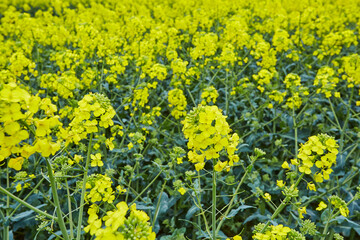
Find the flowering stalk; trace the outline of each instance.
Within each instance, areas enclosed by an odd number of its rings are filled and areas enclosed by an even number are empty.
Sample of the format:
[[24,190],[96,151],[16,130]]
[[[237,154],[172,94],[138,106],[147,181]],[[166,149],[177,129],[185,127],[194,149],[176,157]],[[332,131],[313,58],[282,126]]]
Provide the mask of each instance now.
[[69,240],[69,236],[68,236],[65,224],[63,218],[63,213],[62,213],[60,204],[57,192],[57,185],[54,177],[53,172],[51,165],[51,164],[48,158],[46,158],[46,162],[48,170],[48,173],[52,191],[54,202],[56,208],[57,218],[58,219],[57,221],[58,223],[64,239],[67,240]]
[[[200,197],[197,193],[198,191],[194,191],[196,200],[197,200],[198,204],[194,201],[196,206],[200,209],[201,213],[202,216],[204,221],[206,231],[210,237],[211,235],[211,234],[207,220],[205,214],[204,210],[201,205],[201,195]],[[199,181],[198,187],[199,185],[199,192],[201,192],[200,176],[200,172],[197,172],[198,176],[197,177]],[[201,226],[200,216],[199,219],[199,226]]]
[[162,195],[164,191],[165,185],[166,187],[167,180],[165,180],[163,185],[161,191],[157,204],[155,211],[153,220],[151,221],[153,221],[152,224],[152,228],[154,229],[155,224],[157,216],[158,216],[159,209],[162,196]]
[[0,186],[0,192],[4,193],[4,194],[13,199],[19,203],[32,210],[35,212],[48,218],[55,221],[58,221],[58,218],[51,215],[35,207],[21,199],[17,197],[10,192],[5,189],[4,188]]
[[[291,199],[291,196],[287,195],[284,200],[277,208],[271,217],[271,220],[274,220],[281,212],[287,204]],[[306,173],[302,173],[302,174],[298,179],[293,188],[296,189],[296,188],[302,179],[305,174]],[[264,233],[264,232],[269,225],[270,224],[270,220],[269,219],[263,228],[260,232],[260,233]]]
[[[212,185],[212,228],[213,240],[216,240],[216,232],[217,234],[216,227],[216,173],[215,169],[213,169],[213,173],[212,180],[213,180]],[[216,159],[213,159],[213,164],[215,167],[216,161]]]
[[[6,217],[9,217],[9,212],[10,206],[9,208],[10,203],[10,199],[9,196],[7,196],[6,201]],[[4,230],[5,230],[4,235],[4,239],[9,239],[9,234],[8,234],[10,229],[9,226],[10,225],[7,225]],[[6,174],[6,180],[7,188],[9,188],[9,168],[7,163]]]
[[297,160],[298,148],[298,134],[296,122],[295,110],[293,106],[292,111],[293,124],[294,130],[295,146],[295,156]]
[[221,220],[217,227],[216,231],[216,235],[218,233],[223,223],[226,219],[226,217],[229,213],[232,208],[233,203],[244,181],[247,177],[247,176],[251,171],[253,165],[255,161],[255,160],[251,162],[251,163],[247,168],[245,172],[245,173],[240,181],[240,182],[237,187],[233,196],[230,201],[226,211],[225,212],[224,216]]
[[81,234],[82,218],[84,205],[84,201],[86,189],[86,184],[89,166],[90,160],[90,155],[91,151],[93,134],[90,134],[90,140],[89,140],[87,156],[86,162],[84,175],[83,179],[83,183],[81,191],[81,197],[80,201],[78,222],[77,229],[77,235],[76,240],[80,240]]
[[[334,209],[329,216],[329,218],[327,222],[326,223],[325,227],[323,231],[321,240],[325,240],[326,235],[328,231],[330,224],[330,220],[335,218],[336,217],[340,214],[341,214],[341,210],[340,209],[335,213],[334,214],[335,209]],[[355,195],[350,201],[346,203],[346,207],[350,205],[353,201],[357,200],[360,197],[357,195]]]

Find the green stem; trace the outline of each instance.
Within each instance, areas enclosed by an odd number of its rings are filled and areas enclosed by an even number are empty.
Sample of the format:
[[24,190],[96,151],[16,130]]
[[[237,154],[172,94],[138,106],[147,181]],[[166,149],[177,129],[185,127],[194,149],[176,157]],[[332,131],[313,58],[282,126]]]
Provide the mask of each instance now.
[[[6,198],[6,217],[10,216],[9,215],[10,207],[10,199],[8,195]],[[10,226],[7,224],[4,230],[5,230],[4,235],[4,240],[9,240],[9,236]],[[7,163],[6,174],[6,186],[8,190],[10,186],[9,181],[9,168]]]
[[301,206],[306,206],[312,202],[320,198],[321,198],[327,194],[331,192],[340,188],[346,184],[350,181],[356,176],[360,173],[358,170],[354,175],[350,176],[341,183],[338,185],[332,188],[321,194],[309,199],[309,200],[302,204]]
[[196,103],[194,98],[191,93],[189,89],[185,87],[185,88],[187,91],[194,105],[195,108],[196,104]]
[[77,235],[76,240],[80,240],[81,236],[82,219],[83,215],[84,201],[86,189],[86,184],[87,180],[90,161],[90,155],[92,148],[92,142],[93,134],[91,134],[90,137],[88,147],[87,157],[85,166],[85,170],[84,174],[82,187],[81,192],[80,206],[78,220],[77,231]]
[[[276,210],[271,217],[271,220],[274,220],[281,212],[290,200],[291,198],[290,196],[286,196],[284,200],[277,208]],[[305,173],[302,173],[302,174],[298,179],[294,186],[294,188],[296,188],[300,182],[303,177]],[[261,231],[261,233],[264,233],[265,229],[269,226],[270,222],[270,220],[269,219]]]
[[[2,211],[0,211],[0,217],[2,220],[5,225],[6,220],[5,217],[6,216],[4,216]],[[7,228],[3,228],[3,230],[2,235],[4,240],[7,239],[5,238],[7,233],[6,233],[5,229]]]
[[[344,145],[344,139],[345,129],[347,125],[349,118],[350,111],[348,110],[346,114],[346,118],[344,122],[343,127],[341,130],[339,129],[341,131],[340,140],[339,152],[342,153]],[[354,88],[352,88],[350,97],[349,102],[350,106],[351,106],[351,102],[353,98],[354,92]]]
[[[44,180],[44,178],[42,178],[38,183],[28,194],[24,199],[23,197],[23,201],[26,201],[31,195],[41,184]],[[13,210],[8,217],[9,218],[13,217],[11,216],[14,215],[17,210],[21,205],[22,204],[18,204]]]
[[296,122],[295,112],[294,108],[292,109],[292,113],[293,117],[292,115],[293,121],[294,132],[295,136],[294,134],[295,142],[295,155],[297,160],[298,148],[298,134]]
[[157,203],[156,207],[152,224],[152,229],[154,229],[155,224],[159,209],[162,196],[165,186],[167,182],[167,180],[165,180],[161,190],[161,192],[158,200]]
[[4,194],[13,199],[19,203],[39,214],[49,218],[50,219],[55,220],[53,221],[58,221],[58,218],[51,215],[33,206],[21,199],[17,197],[2,187],[0,185],[0,192],[4,193]]
[[135,199],[128,205],[131,205],[145,192],[155,181],[160,175],[162,173],[163,169],[161,169],[161,170],[148,185],[149,186],[146,186],[140,194],[137,194],[139,195],[135,197]]
[[216,235],[218,233],[223,223],[226,219],[226,217],[229,213],[232,208],[234,200],[238,193],[249,172],[251,172],[250,168],[251,169],[252,168],[254,161],[249,165],[248,169],[250,170],[246,170],[245,173],[240,181],[240,182],[237,187],[234,194],[231,199],[229,203],[226,211],[225,212],[224,216],[221,220],[217,227],[216,231]]
[[225,115],[229,115],[229,99],[228,94],[229,96],[228,91],[228,74],[226,71],[225,87]]
[[328,230],[328,229],[330,225],[329,223],[333,216],[333,211],[332,211],[328,218],[328,220],[323,231],[321,240],[325,240],[325,234],[327,234]]
[[[200,174],[200,173],[201,172],[197,171],[198,175],[197,174],[197,178],[199,182],[198,187],[199,185],[199,189],[197,190],[194,190],[196,201],[197,199],[198,204],[197,205],[194,199],[194,201],[195,205],[200,209],[201,213],[202,216],[204,221],[206,231],[210,237],[211,235],[211,231],[210,233],[209,225],[206,218],[204,210],[201,205],[201,196],[198,196],[198,190],[199,190],[200,193],[201,191]],[[201,220],[199,217],[199,226],[201,226]]]
[[51,187],[52,193],[54,199],[54,203],[56,207],[56,212],[58,220],[57,223],[58,223],[64,239],[67,240],[69,240],[69,236],[68,236],[66,227],[64,222],[63,215],[60,204],[57,191],[57,185],[54,177],[53,172],[50,161],[47,157],[46,159],[46,163],[47,165],[49,178]]
[[[215,240],[216,240],[216,172],[214,168],[213,169],[212,184],[212,235],[213,235],[212,239]],[[217,160],[213,159],[213,166],[214,167],[216,163],[216,161]]]
[[68,205],[69,214],[70,230],[70,239],[73,239],[74,238],[73,231],[73,227],[72,210],[71,204],[70,193],[69,188],[67,180],[65,180],[66,184],[67,193]]

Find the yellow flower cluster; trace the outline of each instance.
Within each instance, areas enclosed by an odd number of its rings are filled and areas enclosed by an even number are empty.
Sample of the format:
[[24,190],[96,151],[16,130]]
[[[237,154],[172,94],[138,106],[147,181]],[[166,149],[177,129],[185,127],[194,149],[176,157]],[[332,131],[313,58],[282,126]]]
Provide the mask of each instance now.
[[343,47],[348,47],[352,45],[357,46],[358,42],[357,43],[357,38],[353,31],[351,30],[341,30],[343,31],[335,32],[331,32],[324,36],[321,43],[320,47],[318,50],[314,51],[313,55],[317,56],[320,60],[327,56],[331,56],[335,55],[340,54],[341,51]]
[[292,230],[288,227],[281,225],[283,224],[278,224],[280,225],[274,226],[272,225],[268,227],[264,233],[260,233],[258,232],[253,235],[252,238],[256,240],[274,240],[272,239],[280,240],[284,240],[288,239],[287,237],[288,233]]
[[[312,173],[311,169],[314,165],[320,170],[314,174],[314,180],[317,182],[323,182],[324,179],[328,181],[330,173],[331,175],[332,171],[331,167],[336,164],[336,157],[338,153],[338,145],[335,139],[325,134],[320,134],[316,136],[311,136],[308,141],[304,144],[302,144],[299,150],[298,159],[291,160],[291,163],[299,167],[299,171],[308,175]],[[289,164],[285,161],[282,168],[289,168]]]
[[197,32],[194,37],[192,42],[195,46],[190,52],[191,57],[195,60],[203,56],[209,57],[214,55],[215,54],[218,47],[218,37],[215,33],[211,33]]
[[174,107],[171,111],[171,115],[174,116],[175,119],[179,119],[181,117],[186,115],[186,109],[187,103],[186,98],[182,90],[177,88],[169,91],[168,94],[169,107]]
[[[197,171],[203,170],[206,160],[217,159],[217,163],[214,167],[215,171],[221,171],[225,168],[228,172],[234,163],[239,161],[238,155],[235,155],[239,141],[239,137],[236,133],[230,134],[231,130],[226,120],[226,116],[222,115],[221,110],[216,106],[205,106],[199,105],[193,109],[190,113],[186,115],[185,120],[182,121],[185,138],[189,140],[187,144],[189,149],[191,149],[188,153],[188,157],[190,162],[194,163]],[[222,150],[225,150],[230,160],[222,162],[219,158]]]
[[161,112],[161,108],[159,107],[154,107],[152,108],[151,109],[149,113],[147,113],[143,112],[140,118],[140,123],[145,124],[143,125],[148,125],[148,126],[152,125],[156,117],[157,117],[161,115],[160,110]]
[[98,126],[100,127],[107,128],[114,125],[112,118],[115,116],[115,111],[111,105],[109,100],[106,96],[97,93],[93,94],[91,93],[84,96],[83,99],[78,102],[79,107],[75,109],[72,120],[68,127],[65,129],[60,129],[59,136],[63,139],[68,143],[75,142],[73,143],[78,144],[82,139],[86,139],[88,133],[93,133],[98,132]]
[[137,106],[138,105],[140,107],[144,107],[148,102],[149,93],[148,90],[149,90],[147,86],[138,86],[134,91],[134,97],[132,103],[133,106]]
[[111,203],[114,201],[115,197],[114,192],[111,186],[112,182],[111,178],[105,175],[98,174],[94,175],[90,175],[86,183],[86,189],[90,189],[90,192],[86,192],[85,199],[93,203],[103,201],[101,202],[106,202]]
[[219,96],[218,92],[215,87],[211,86],[205,88],[202,93],[201,96],[202,101],[201,103],[202,105],[206,105],[212,102],[213,103],[215,104],[218,97]]
[[342,78],[346,80],[348,83],[348,87],[351,88],[360,85],[360,56],[357,54],[353,54],[349,56],[345,56],[341,59],[342,61],[342,65],[340,69],[339,68],[339,73],[343,73]]
[[[12,155],[17,157],[9,158],[9,167],[20,170],[25,160],[33,154],[37,152],[46,157],[56,153],[60,148],[60,142],[53,139],[52,130],[62,126],[58,116],[53,115],[57,110],[56,106],[52,104],[50,99],[46,98],[41,99],[40,97],[29,94],[25,89],[13,82],[9,82],[0,86],[0,162]],[[44,111],[43,118],[35,118],[34,115],[39,111]],[[30,143],[25,142],[29,139],[31,131],[35,136],[35,140]]]
[[[130,208],[130,215],[126,217],[129,209],[128,205],[124,202],[119,202],[116,207],[113,211],[107,211],[105,216],[101,219],[98,215],[99,208],[96,204],[91,205],[88,211],[89,216],[88,221],[88,225],[84,228],[85,232],[88,232],[95,237],[96,240],[126,240],[130,239],[135,240],[155,240],[156,236],[148,222],[150,218],[148,216],[145,212],[136,209],[136,205],[134,203]],[[102,228],[103,223],[106,227]]]
[[286,102],[287,107],[291,109],[297,109],[301,107],[302,103],[302,98],[305,96],[309,95],[308,88],[301,85],[301,79],[299,75],[292,73],[288,73],[290,74],[287,74],[284,80],[285,85],[287,90],[290,92],[290,96],[288,98]]
[[268,70],[266,69],[261,69],[258,74],[252,76],[254,80],[256,80],[258,84],[258,86],[257,88],[261,91],[259,92],[264,92],[265,88],[262,86],[269,86],[272,78],[273,78],[274,74]]
[[329,202],[334,206],[334,208],[340,209],[339,210],[341,215],[345,217],[348,217],[349,215],[349,210],[347,205],[345,201],[339,197],[335,195],[328,197]]
[[71,70],[64,72],[59,75],[51,73],[45,74],[42,75],[40,79],[41,83],[40,82],[40,87],[47,89],[54,92],[57,92],[59,96],[60,96],[66,99],[75,97],[74,96],[74,92],[78,89],[82,89],[85,87],[82,83],[76,76],[76,75],[75,71]]
[[335,70],[330,67],[326,66],[324,66],[318,71],[314,81],[314,85],[317,86],[321,86],[317,89],[317,93],[324,93],[327,98],[330,98],[335,93],[335,97],[339,97],[338,93],[337,92],[333,93],[333,92],[340,80],[337,76]]

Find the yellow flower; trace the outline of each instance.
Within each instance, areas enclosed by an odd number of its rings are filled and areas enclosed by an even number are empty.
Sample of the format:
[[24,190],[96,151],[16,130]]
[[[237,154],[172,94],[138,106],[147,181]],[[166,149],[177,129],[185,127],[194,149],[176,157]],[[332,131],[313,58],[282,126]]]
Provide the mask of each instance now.
[[182,159],[184,158],[182,157],[178,157],[177,160],[177,164],[182,164],[183,163]]
[[182,187],[179,189],[178,188],[178,192],[182,195],[184,195],[186,193],[186,189]]
[[300,207],[302,208],[298,208],[299,216],[302,220],[303,217],[304,219],[303,214],[307,214],[306,209],[306,207]]
[[288,162],[285,161],[282,165],[282,168],[286,169],[290,169],[290,167],[288,163]]
[[112,137],[105,140],[106,147],[107,146],[108,147],[110,151],[114,149],[115,146],[114,145],[113,140],[114,142],[114,137]]
[[299,163],[297,159],[291,159],[291,164],[295,165],[295,166],[299,165]]
[[78,163],[83,160],[83,157],[80,155],[75,154],[74,156],[74,160],[77,164]]
[[228,161],[222,162],[219,160],[215,166],[214,165],[214,170],[218,172],[222,171],[224,168],[225,166],[226,168],[227,162]]
[[283,188],[285,185],[283,181],[284,180],[277,180],[277,186],[281,188]]
[[17,192],[21,191],[22,187],[20,183],[19,182],[16,186],[16,190]]
[[307,188],[312,191],[316,191],[316,188],[314,183],[310,182],[307,184]]
[[195,168],[198,172],[199,171],[204,168],[205,164],[206,163],[203,162],[195,164]]
[[314,178],[315,182],[319,182],[319,183],[323,182],[323,177],[321,173],[318,173],[314,175]]
[[271,195],[269,193],[265,193],[263,197],[265,200],[270,201],[271,201]]
[[322,201],[321,201],[316,209],[318,211],[320,211],[326,208],[327,208],[327,204]]
[[122,188],[119,184],[116,188],[119,192],[121,194],[126,193],[127,190]]
[[102,161],[101,160],[101,153],[96,153],[95,155],[91,154],[91,157],[90,155],[92,161],[91,162],[91,166],[94,167],[98,166],[100,167],[104,165]]
[[24,158],[22,157],[18,157],[16,158],[11,158],[8,163],[8,167],[12,168],[18,171],[21,170],[23,162],[24,162]]

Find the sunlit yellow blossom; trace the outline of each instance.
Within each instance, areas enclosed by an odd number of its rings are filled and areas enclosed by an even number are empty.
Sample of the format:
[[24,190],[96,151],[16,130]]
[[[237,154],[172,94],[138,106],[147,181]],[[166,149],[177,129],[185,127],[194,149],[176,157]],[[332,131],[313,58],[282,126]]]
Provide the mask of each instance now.
[[24,158],[22,157],[18,157],[16,158],[11,158],[9,161],[8,165],[9,167],[14,169],[18,171],[21,170],[22,166],[22,165],[24,162]]
[[310,183],[307,183],[307,188],[312,191],[316,191],[315,183],[314,185],[312,182],[308,182]]
[[327,206],[327,204],[322,201],[321,201],[316,209],[318,211],[320,211],[326,208]]
[[186,189],[182,187],[179,189],[178,188],[178,192],[182,195],[184,195],[186,193]]
[[285,184],[283,181],[284,180],[277,180],[277,186],[281,188],[282,188],[286,185]]
[[271,201],[271,195],[269,193],[265,193],[263,197],[265,200],[270,201]]
[[226,121],[226,117],[222,115],[221,110],[214,106],[204,106],[200,105],[193,109],[185,118],[182,122],[183,126],[183,132],[188,142],[187,144],[189,149],[193,149],[188,152],[189,161],[195,164],[196,171],[202,170],[205,165],[205,161],[219,158],[221,149],[226,151],[230,161],[216,161],[216,165],[213,166],[216,171],[221,171],[228,166],[232,166],[234,162],[240,161],[238,157],[234,157],[239,140],[239,136],[235,133],[230,136],[231,129]]
[[306,207],[300,207],[302,208],[298,208],[299,216],[302,220],[303,217],[303,214],[307,214],[306,209]]
[[97,153],[94,155],[92,154],[90,155],[91,159],[91,166],[94,167],[98,166],[100,167],[104,165],[101,159],[102,155],[101,157],[101,153]]

